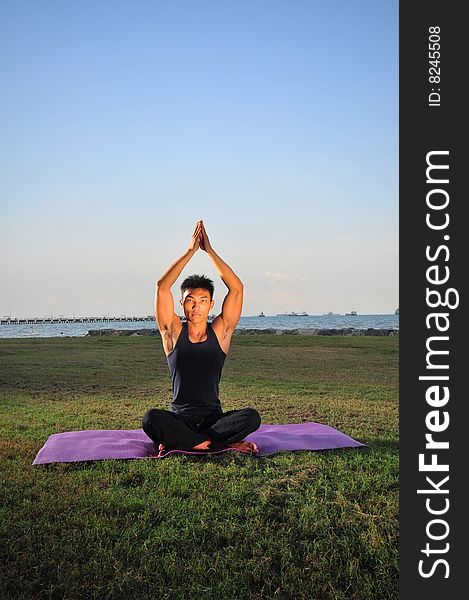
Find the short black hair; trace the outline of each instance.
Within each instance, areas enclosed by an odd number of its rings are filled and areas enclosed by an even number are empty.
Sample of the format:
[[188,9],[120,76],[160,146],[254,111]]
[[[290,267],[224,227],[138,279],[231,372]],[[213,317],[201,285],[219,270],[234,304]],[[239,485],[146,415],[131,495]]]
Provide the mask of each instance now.
[[204,275],[195,274],[188,277],[182,282],[181,287],[181,292],[183,295],[185,290],[190,289],[202,288],[208,291],[210,295],[210,300],[214,299],[213,298],[214,288],[214,284],[212,280]]

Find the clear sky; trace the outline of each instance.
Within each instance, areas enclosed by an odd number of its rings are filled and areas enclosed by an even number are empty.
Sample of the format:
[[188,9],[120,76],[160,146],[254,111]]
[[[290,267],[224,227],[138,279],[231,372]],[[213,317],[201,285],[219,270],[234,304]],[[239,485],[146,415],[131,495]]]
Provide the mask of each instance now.
[[[244,315],[290,311],[382,313],[394,312],[398,299],[398,0],[297,0],[177,1],[85,0],[81,2],[5,0],[0,5],[0,216],[0,316],[89,315],[152,315],[155,280],[187,247],[196,220],[203,218],[214,249],[231,265],[245,283]],[[226,291],[206,254],[199,251],[182,275],[199,272],[215,277],[217,310]]]

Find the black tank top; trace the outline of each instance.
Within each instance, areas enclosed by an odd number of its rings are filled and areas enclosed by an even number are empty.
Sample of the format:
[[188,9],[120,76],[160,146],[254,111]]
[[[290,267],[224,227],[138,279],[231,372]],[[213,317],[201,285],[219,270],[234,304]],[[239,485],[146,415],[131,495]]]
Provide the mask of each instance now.
[[222,412],[221,404],[219,398],[219,383],[226,355],[221,348],[211,324],[207,323],[207,338],[204,342],[192,343],[189,339],[187,324],[183,323],[182,329],[173,351],[166,357],[172,378],[173,399],[171,405],[171,411],[188,417],[205,417],[212,414]]

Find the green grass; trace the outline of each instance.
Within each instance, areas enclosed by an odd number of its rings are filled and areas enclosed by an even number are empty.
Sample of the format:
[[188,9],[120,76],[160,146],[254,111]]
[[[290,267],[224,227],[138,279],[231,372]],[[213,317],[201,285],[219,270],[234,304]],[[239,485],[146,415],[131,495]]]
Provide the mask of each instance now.
[[329,451],[285,453],[263,458],[234,453],[210,457],[175,456],[162,460],[109,461],[31,466],[34,456],[50,434],[68,430],[102,428],[131,429],[140,427],[141,417],[150,406],[167,407],[171,398],[170,379],[159,338],[69,338],[0,340],[1,562],[0,597],[20,599],[242,599],[382,600],[398,598],[398,338],[263,335],[234,337],[220,389],[224,410],[251,406],[258,409],[267,424],[317,421],[329,424],[366,443],[367,448]]

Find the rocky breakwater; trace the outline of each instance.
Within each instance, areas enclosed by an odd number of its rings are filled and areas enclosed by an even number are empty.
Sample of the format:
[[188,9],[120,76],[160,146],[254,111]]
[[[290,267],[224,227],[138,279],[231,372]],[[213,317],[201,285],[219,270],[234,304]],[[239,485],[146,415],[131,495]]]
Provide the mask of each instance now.
[[[394,329],[378,329],[372,328],[362,329],[350,328],[333,329],[327,328],[316,329],[312,328],[308,329],[293,329],[289,330],[267,329],[235,329],[235,335],[263,335],[267,334],[282,335],[343,336],[394,336],[399,335],[399,331]],[[87,336],[159,336],[160,332],[156,329],[107,329],[89,330]]]
[[261,330],[257,329],[236,329],[234,334],[243,335],[273,334],[280,335],[300,335],[323,336],[392,336],[399,335],[399,331],[394,329],[383,329],[367,328],[360,329],[351,327],[349,328],[334,329],[328,328],[319,328],[297,329],[284,330],[268,329]]
[[160,336],[160,332],[156,329],[105,329],[89,330],[86,335],[95,337],[98,336],[126,336],[130,337],[141,336]]

